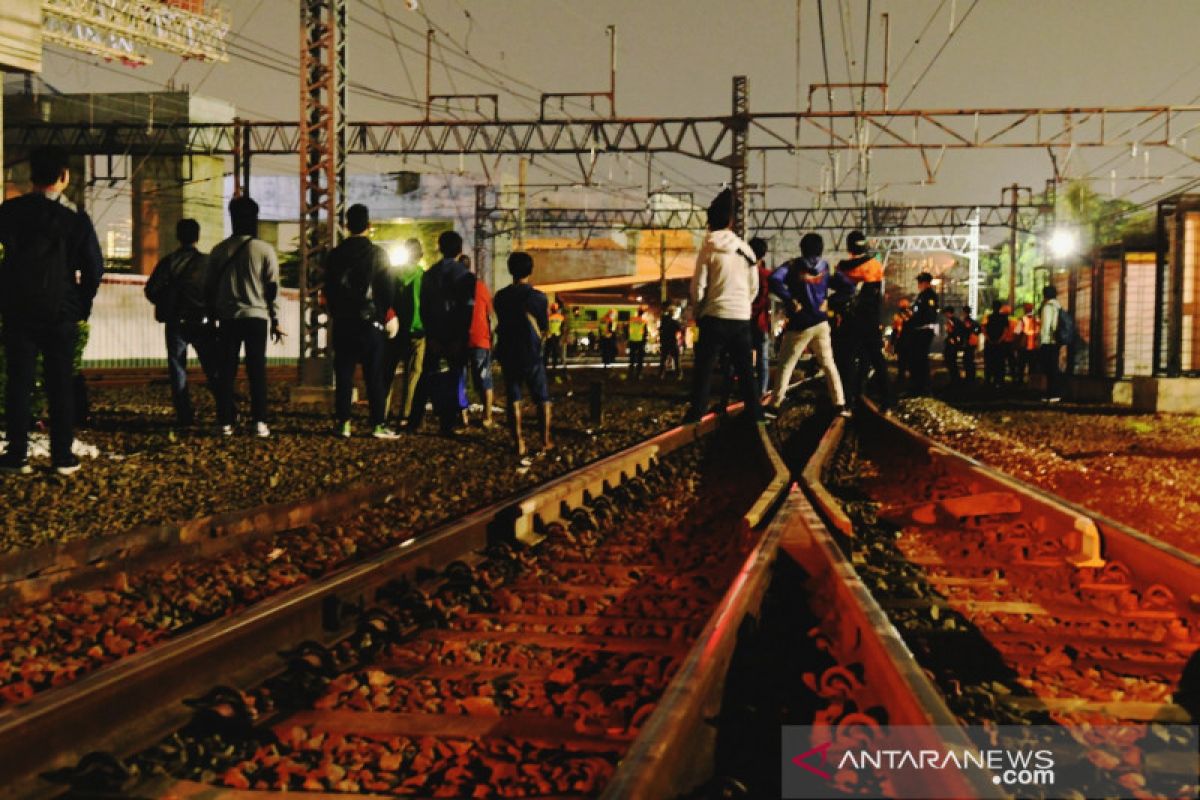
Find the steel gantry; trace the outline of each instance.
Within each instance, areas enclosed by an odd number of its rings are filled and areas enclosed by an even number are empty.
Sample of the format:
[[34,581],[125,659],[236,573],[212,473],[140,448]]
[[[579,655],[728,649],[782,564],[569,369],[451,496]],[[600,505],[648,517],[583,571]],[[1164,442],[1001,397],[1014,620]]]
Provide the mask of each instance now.
[[43,22],[41,34],[44,42],[62,46],[133,65],[150,64],[151,59],[144,49],[154,48],[187,58],[228,61],[226,38],[230,29],[229,13],[215,3],[192,2],[186,9],[179,3],[155,2],[151,0],[41,0]]
[[[746,211],[746,231],[756,233],[770,233],[794,231],[848,231],[858,229],[881,232],[894,230],[929,229],[949,232],[976,224],[981,228],[1011,228],[1013,209],[1011,205],[933,205],[929,206],[883,206],[862,208],[751,208]],[[699,209],[622,208],[576,208],[549,207],[524,209],[524,227],[533,230],[578,230],[582,231],[675,229],[702,231],[706,225],[705,213]],[[520,209],[479,206],[485,224],[480,229],[485,239],[515,233],[521,225]],[[1017,231],[1033,232],[1037,217],[1046,209],[1036,204],[1017,205]]]
[[977,216],[968,221],[966,234],[871,235],[870,242],[875,249],[884,253],[883,262],[886,263],[892,252],[946,252],[966,259],[968,263],[968,302],[972,317],[976,316],[978,311],[978,298],[980,287],[980,222]]

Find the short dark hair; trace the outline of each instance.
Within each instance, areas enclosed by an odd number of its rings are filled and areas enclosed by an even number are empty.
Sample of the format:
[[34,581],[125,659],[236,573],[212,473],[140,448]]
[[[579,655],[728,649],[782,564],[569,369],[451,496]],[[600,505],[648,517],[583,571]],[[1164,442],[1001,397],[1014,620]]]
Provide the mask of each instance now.
[[1057,288],[1052,284],[1043,287],[1043,299],[1057,299]]
[[951,306],[947,306],[943,308],[943,310],[946,314],[952,314],[956,311],[955,307]]
[[182,244],[189,245],[194,244],[198,241],[200,233],[200,226],[197,220],[189,218],[179,219],[176,225],[176,238]]
[[734,209],[734,200],[732,191],[728,187],[717,195],[706,210],[708,228],[713,231],[728,228],[732,222]]
[[819,256],[823,254],[823,250],[824,244],[823,239],[819,234],[810,232],[804,235],[800,240],[800,248],[802,256]]
[[30,155],[30,175],[31,183],[36,186],[49,186],[55,184],[69,168],[69,159],[66,151],[58,147],[48,146],[34,149]]
[[441,233],[438,239],[438,248],[442,255],[447,258],[456,258],[462,253],[463,247],[463,241],[461,235],[452,230]]
[[528,277],[533,272],[533,259],[529,253],[521,251],[511,252],[507,259],[507,267],[508,271],[512,277],[519,280]]
[[346,225],[351,234],[360,234],[366,231],[370,226],[370,213],[368,208],[363,204],[355,204],[350,206],[346,213]]
[[769,249],[768,242],[761,237],[756,236],[750,239],[748,243],[754,254],[756,259],[760,261],[764,259]]
[[992,312],[999,313],[1003,303],[999,300],[994,300],[992,303]]
[[917,275],[916,279],[918,283],[931,283],[933,278],[929,272],[923,271]]
[[233,235],[244,235],[257,236],[259,208],[258,203],[247,195],[232,198],[229,204],[229,210]]

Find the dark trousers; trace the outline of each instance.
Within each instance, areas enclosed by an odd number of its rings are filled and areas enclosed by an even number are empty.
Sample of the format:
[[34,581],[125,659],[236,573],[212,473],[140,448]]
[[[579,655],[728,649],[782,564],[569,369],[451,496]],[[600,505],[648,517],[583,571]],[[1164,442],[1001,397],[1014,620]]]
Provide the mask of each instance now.
[[867,326],[859,325],[846,332],[849,337],[847,344],[851,349],[852,355],[849,359],[853,365],[849,384],[845,386],[847,405],[854,404],[862,393],[868,376],[873,379],[882,408],[887,409],[893,404],[886,360],[884,356],[882,336],[877,326]]
[[639,341],[630,340],[628,343],[629,367],[630,374],[636,378],[640,378],[644,367],[646,347],[645,340]]
[[383,425],[385,415],[386,391],[383,374],[383,352],[386,339],[384,333],[377,325],[359,320],[334,321],[332,329],[332,342],[334,353],[335,399],[335,414],[339,423],[351,419],[351,400],[356,367],[361,363],[366,388],[371,426]]
[[984,362],[985,380],[997,386],[1003,384],[1007,365],[1008,347],[1003,343],[995,343],[987,342],[984,347]]
[[739,384],[739,388],[749,417],[756,421],[762,419],[761,405],[752,360],[751,328],[749,320],[734,320],[703,316],[699,323],[700,337],[696,348],[692,400],[686,419],[691,422],[697,420],[707,411],[711,390],[712,374],[719,357],[723,352],[727,354]]
[[565,369],[565,363],[563,359],[562,334],[548,336],[544,344],[544,365],[547,370],[551,370],[557,366],[561,369]]
[[943,356],[948,375],[951,383],[956,384],[962,380],[962,376],[958,362],[959,357],[964,354],[961,348],[946,345],[943,352]]
[[[417,385],[409,420],[410,428],[415,429],[419,428],[424,418],[426,405],[430,398],[434,380],[452,382],[456,387],[464,380],[467,354],[464,347],[451,347],[427,337],[421,373]],[[440,427],[443,432],[449,432],[461,423],[461,409],[447,402],[436,402],[444,398],[437,397],[435,401],[435,411],[439,418]],[[441,375],[443,362],[451,374],[448,378]]]
[[222,320],[218,330],[218,343],[220,358],[218,370],[220,390],[218,401],[218,422],[222,425],[233,425],[236,414],[234,395],[238,366],[244,346],[246,370],[250,385],[251,401],[251,415],[254,422],[265,422],[267,418],[267,397],[266,354],[268,330],[268,320],[254,318]]
[[930,386],[930,377],[929,354],[934,335],[933,330],[922,328],[905,333],[904,339],[907,343],[908,355],[908,364],[910,377],[909,386],[914,393],[921,394],[928,393]]
[[973,383],[976,377],[975,348],[968,345],[967,347],[956,347],[946,346],[944,356],[952,384],[957,383],[965,378],[968,383]]
[[219,402],[218,375],[218,365],[220,360],[216,329],[211,325],[192,322],[168,322],[165,326],[165,336],[167,355],[167,368],[177,423],[182,426],[190,426],[194,421],[194,409],[187,382],[187,357],[189,345],[195,350],[207,382],[207,386],[215,401]]
[[6,322],[4,326],[4,342],[6,354],[7,380],[5,395],[7,432],[7,454],[14,459],[25,459],[28,452],[28,433],[31,425],[32,403],[37,355],[42,354],[45,392],[49,403],[51,456],[54,463],[67,463],[72,456],[74,413],[73,363],[79,324],[73,320],[42,325],[19,325]]
[[833,353],[843,388],[843,392],[847,405],[852,404],[857,397],[858,383],[857,345],[854,337],[848,326],[843,324],[834,328],[831,335]]
[[1039,357],[1043,374],[1046,376],[1046,397],[1061,397],[1063,392],[1062,375],[1059,365],[1060,346],[1053,344],[1042,344],[1039,349]]

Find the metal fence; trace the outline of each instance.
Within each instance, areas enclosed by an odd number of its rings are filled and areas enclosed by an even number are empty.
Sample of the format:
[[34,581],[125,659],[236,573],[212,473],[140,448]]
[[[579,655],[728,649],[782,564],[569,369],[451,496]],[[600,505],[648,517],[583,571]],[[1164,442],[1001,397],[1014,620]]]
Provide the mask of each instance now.
[[[83,367],[133,367],[166,365],[164,325],[154,320],[154,308],[145,298],[143,291],[146,280],[145,275],[105,275],[96,298],[89,324],[90,334],[83,356]],[[280,320],[289,335],[280,345],[269,341],[267,353],[269,363],[284,364],[295,363],[298,355],[298,335],[300,315],[298,294],[295,290],[283,289],[279,300]]]

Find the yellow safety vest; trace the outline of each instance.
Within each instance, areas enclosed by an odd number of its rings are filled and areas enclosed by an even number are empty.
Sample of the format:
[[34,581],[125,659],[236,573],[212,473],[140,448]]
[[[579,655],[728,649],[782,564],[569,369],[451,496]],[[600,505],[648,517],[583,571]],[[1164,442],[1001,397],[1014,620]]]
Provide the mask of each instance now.
[[563,325],[565,318],[562,314],[556,312],[549,315],[548,321],[549,323],[549,335],[556,336],[561,335]]
[[629,341],[640,342],[645,340],[646,324],[642,316],[630,318],[629,327]]

